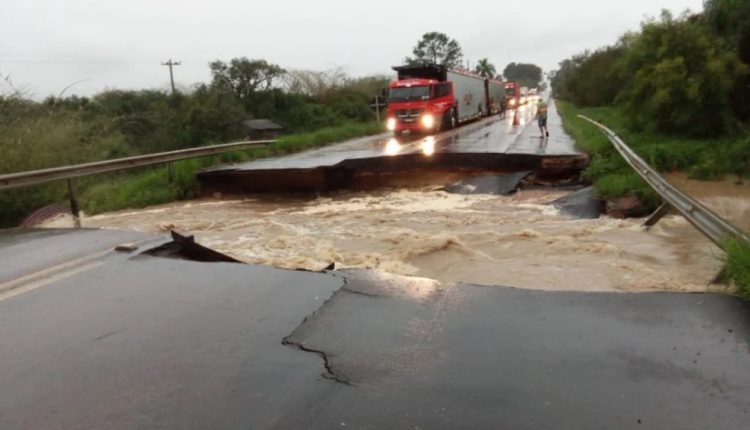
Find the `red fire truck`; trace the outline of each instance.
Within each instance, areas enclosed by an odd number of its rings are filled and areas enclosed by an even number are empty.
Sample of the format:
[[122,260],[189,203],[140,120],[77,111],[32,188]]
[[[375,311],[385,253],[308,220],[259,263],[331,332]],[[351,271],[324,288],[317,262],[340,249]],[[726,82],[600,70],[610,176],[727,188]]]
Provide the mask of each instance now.
[[502,84],[493,80],[488,80],[470,72],[449,69],[439,65],[394,66],[398,79],[391,82],[388,100],[388,111],[387,128],[397,134],[406,133],[428,133],[451,128],[468,121],[482,117],[492,112],[498,112],[501,106]]
[[513,109],[523,104],[522,101],[521,89],[518,82],[513,81],[509,81],[505,83],[505,94],[506,104],[508,109]]
[[488,114],[497,114],[503,110],[505,102],[505,87],[503,82],[492,79],[486,79],[486,95],[488,103],[488,108],[487,110]]

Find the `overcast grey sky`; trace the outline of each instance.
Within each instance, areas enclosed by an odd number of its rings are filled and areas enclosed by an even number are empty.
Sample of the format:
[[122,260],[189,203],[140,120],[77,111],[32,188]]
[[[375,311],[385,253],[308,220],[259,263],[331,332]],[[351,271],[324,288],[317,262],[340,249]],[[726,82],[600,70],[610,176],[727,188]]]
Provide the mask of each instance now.
[[702,9],[702,0],[512,0],[406,1],[386,0],[374,1],[334,0],[301,1],[281,0],[212,0],[0,0],[0,75],[10,75],[16,84],[26,84],[36,98],[58,93],[74,81],[87,80],[73,86],[67,93],[90,94],[105,88],[167,88],[169,80],[168,70],[159,63],[170,58],[183,62],[175,71],[176,82],[183,87],[209,79],[208,62],[215,59],[227,60],[234,57],[262,58],[287,68],[324,69],[342,67],[351,75],[386,74],[408,54],[421,35],[430,31],[443,31],[460,42],[466,58],[474,62],[486,56],[501,70],[510,61],[537,63],[546,70],[555,68],[559,61],[585,49],[612,43],[625,31],[637,28],[644,16],[656,16],[663,7],[676,12]]

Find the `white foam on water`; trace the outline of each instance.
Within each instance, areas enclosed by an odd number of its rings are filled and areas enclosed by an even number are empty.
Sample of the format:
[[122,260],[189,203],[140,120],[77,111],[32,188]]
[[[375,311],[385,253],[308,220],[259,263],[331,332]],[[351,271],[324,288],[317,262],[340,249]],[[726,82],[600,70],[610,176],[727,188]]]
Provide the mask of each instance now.
[[289,199],[201,200],[182,202],[136,211],[132,210],[86,218],[86,226],[119,229],[130,229],[158,233],[173,229],[196,236],[198,242],[246,262],[292,269],[320,270],[334,262],[337,268],[374,268],[394,274],[424,277],[442,281],[556,290],[613,291],[715,291],[718,287],[707,286],[720,267],[716,248],[679,217],[668,217],[650,231],[643,229],[641,220],[617,220],[604,217],[596,220],[575,220],[563,215],[549,203],[562,196],[564,192],[543,190],[523,191],[511,196],[462,195],[431,189],[382,191],[374,194],[349,193],[307,201]]

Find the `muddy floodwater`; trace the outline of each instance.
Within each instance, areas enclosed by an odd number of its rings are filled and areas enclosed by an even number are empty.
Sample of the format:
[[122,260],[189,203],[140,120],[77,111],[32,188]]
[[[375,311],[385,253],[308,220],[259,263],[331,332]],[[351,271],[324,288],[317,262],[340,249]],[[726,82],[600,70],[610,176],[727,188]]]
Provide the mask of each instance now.
[[[195,235],[198,242],[246,262],[292,269],[320,270],[334,262],[336,268],[375,268],[392,273],[430,278],[445,282],[465,282],[484,285],[503,285],[534,289],[600,291],[723,291],[726,287],[709,285],[721,266],[721,252],[680,217],[670,215],[649,232],[641,227],[643,220],[620,220],[603,217],[597,220],[575,220],[561,214],[548,203],[567,193],[553,190],[528,190],[509,196],[451,194],[435,189],[405,189],[363,194],[349,193],[311,199],[277,198],[251,198],[231,200],[198,200],[106,214],[85,218],[85,226],[160,233],[172,230]],[[729,188],[738,194],[716,195],[716,187],[705,186],[698,196],[720,213],[745,227],[750,220],[750,187]],[[681,176],[671,176],[672,182],[691,185]],[[47,222],[47,227],[59,226],[65,219]]]

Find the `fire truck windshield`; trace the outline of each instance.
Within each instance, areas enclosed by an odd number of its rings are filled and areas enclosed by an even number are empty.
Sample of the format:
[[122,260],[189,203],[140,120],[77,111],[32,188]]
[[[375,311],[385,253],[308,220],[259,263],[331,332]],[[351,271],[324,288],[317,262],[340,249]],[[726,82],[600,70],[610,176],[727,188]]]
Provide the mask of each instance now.
[[513,87],[506,87],[506,95],[509,96],[514,96],[515,94],[515,88]]
[[430,98],[430,86],[415,86],[413,87],[407,87],[391,88],[390,90],[389,101],[400,101],[421,100],[425,100]]

